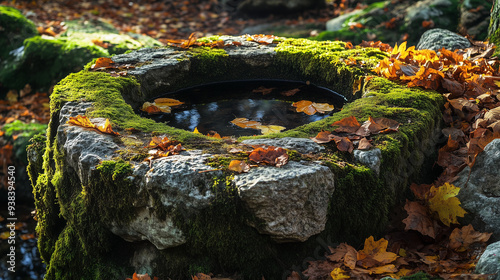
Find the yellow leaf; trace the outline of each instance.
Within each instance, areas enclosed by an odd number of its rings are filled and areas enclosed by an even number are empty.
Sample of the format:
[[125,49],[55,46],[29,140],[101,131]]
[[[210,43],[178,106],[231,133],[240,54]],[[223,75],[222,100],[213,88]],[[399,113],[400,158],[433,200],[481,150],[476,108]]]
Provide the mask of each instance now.
[[193,132],[193,133],[197,134],[201,134],[198,130],[196,126]]
[[431,210],[438,213],[440,219],[446,226],[450,226],[451,223],[458,224],[457,217],[463,217],[467,212],[460,207],[460,201],[456,196],[460,190],[460,188],[446,182],[444,185],[438,188],[432,186],[430,192],[433,196],[429,200],[429,206]]
[[0,235],[0,239],[5,240],[9,238],[10,236],[10,232],[8,231],[4,231],[6,232],[2,232]]
[[286,128],[282,126],[272,125],[258,125],[260,126],[255,126],[256,129],[260,129],[262,134],[265,135],[273,133],[278,133],[285,129],[287,129]]
[[237,118],[231,121],[231,123],[243,128],[250,128],[257,129],[256,126],[260,126],[261,124],[260,122],[248,120],[247,118]]
[[359,251],[357,259],[362,260],[366,258],[366,257],[370,257],[375,260],[383,264],[388,264],[397,259],[398,255],[394,253],[386,251],[388,245],[388,241],[383,238],[375,242],[373,236],[366,239],[363,250]]
[[347,275],[346,275],[344,270],[340,268],[336,268],[331,271],[331,276],[333,280],[344,279],[348,279],[351,277]]
[[236,160],[232,160],[229,165],[229,170],[234,171],[240,173],[244,172],[248,172],[250,168],[249,164],[245,163],[244,161]]
[[398,271],[394,264],[390,264],[386,265],[372,268],[369,269],[370,273],[377,274],[383,274],[387,273],[396,272]]

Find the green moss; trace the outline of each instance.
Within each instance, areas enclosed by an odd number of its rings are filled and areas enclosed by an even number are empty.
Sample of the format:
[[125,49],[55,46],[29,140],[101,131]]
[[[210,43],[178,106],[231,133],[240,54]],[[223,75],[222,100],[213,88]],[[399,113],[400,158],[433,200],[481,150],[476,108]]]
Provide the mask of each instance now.
[[28,174],[33,187],[36,183],[40,174],[43,174],[43,155],[45,151],[47,139],[46,136],[46,132],[40,133],[32,137],[29,141],[31,144],[26,148],[27,154],[29,158],[29,163],[27,167]]
[[[111,77],[109,74],[101,72],[94,72],[82,71],[78,73],[71,74],[60,82],[54,89],[51,100],[51,111],[58,111],[62,105],[62,102],[83,100],[93,102],[94,106],[88,113],[89,117],[102,117],[110,119],[113,126],[117,126],[122,129],[133,128],[145,132],[155,132],[158,134],[166,134],[188,145],[190,145],[188,139],[206,139],[206,137],[179,129],[173,128],[161,123],[158,123],[150,119],[142,118],[135,113],[130,105],[126,103],[122,96],[122,92],[132,92],[139,96],[141,95],[137,83],[134,78],[116,77]],[[99,85],[106,85],[105,87]]]
[[23,87],[28,83],[34,88],[47,88],[69,73],[81,70],[83,66],[93,58],[106,56],[110,56],[105,50],[94,45],[82,45],[72,41],[68,41],[57,39],[45,39],[37,36],[24,40],[24,51],[19,58],[8,60],[0,71],[0,81],[5,87],[18,89]]
[[0,46],[2,46],[0,49],[0,59],[5,60],[9,55],[10,51],[19,47],[22,46],[24,39],[34,36],[38,33],[34,23],[24,17],[20,11],[12,7],[0,6],[0,26],[3,28],[0,28]]
[[[26,149],[29,143],[29,141],[34,135],[45,132],[48,126],[44,124],[34,123],[25,123],[19,120],[17,120],[9,124],[6,124],[0,129],[5,132],[6,140],[13,142],[14,158],[19,161],[26,165],[28,164]],[[14,141],[13,136],[17,136]]]
[[[214,195],[209,207],[195,216],[184,216],[179,213],[176,219],[186,237],[188,246],[184,249],[190,257],[189,263],[185,263],[183,271],[176,275],[177,266],[167,277],[178,279],[190,278],[188,273],[222,271],[228,274],[241,273],[245,279],[259,279],[263,276],[267,279],[274,279],[277,275],[281,275],[281,268],[274,264],[275,249],[270,246],[269,236],[261,235],[253,228],[245,224],[249,220],[254,223],[258,222],[244,208],[238,196],[237,189],[232,182],[232,175],[224,175],[219,177],[214,177],[211,190]],[[260,269],[255,270],[256,266]]]

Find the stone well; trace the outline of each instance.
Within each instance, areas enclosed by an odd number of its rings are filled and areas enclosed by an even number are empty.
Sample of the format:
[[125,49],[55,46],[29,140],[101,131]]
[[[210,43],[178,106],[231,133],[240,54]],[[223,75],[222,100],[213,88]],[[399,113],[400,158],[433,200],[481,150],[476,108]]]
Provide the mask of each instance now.
[[[187,279],[196,272],[238,274],[245,279],[280,279],[293,269],[303,270],[304,260],[321,257],[327,246],[346,241],[354,244],[383,231],[393,206],[400,201],[410,181],[423,175],[423,162],[434,154],[436,130],[440,132],[442,96],[432,91],[411,89],[380,78],[371,78],[357,94],[353,94],[353,82],[370,73],[370,69],[386,54],[376,49],[349,49],[344,42],[317,42],[300,39],[282,39],[267,45],[249,41],[244,37],[223,37],[202,40],[222,39],[228,45],[221,49],[204,47],[144,49],[112,57],[114,61],[125,68],[92,72],[91,63],[81,72],[69,75],[56,86],[51,97],[51,117],[43,162],[43,173],[34,172],[41,161],[31,160],[31,171],[37,210],[39,246],[42,257],[47,264],[47,279],[124,279],[136,272],[157,276],[161,279]],[[290,130],[266,136],[240,138],[237,143],[231,143],[170,127],[139,116],[135,112],[145,101],[163,93],[209,82],[264,78],[307,81],[332,89],[353,101],[331,117]],[[332,144],[318,145],[309,139],[322,130],[331,130],[330,123],[352,115],[364,122],[369,116],[391,118],[401,123],[399,132],[374,136],[372,151],[337,152]],[[262,166],[253,168],[247,173],[238,174],[227,170],[227,163],[236,156],[228,151],[241,143],[279,146],[287,149],[291,161],[282,167]],[[145,161],[152,136],[164,136],[180,141],[187,150],[176,155]],[[86,115],[97,125],[109,119],[118,136],[103,134],[92,129],[66,124],[69,116]],[[348,66],[342,61],[350,57],[363,61],[363,67]],[[124,71],[118,75],[110,71]]]

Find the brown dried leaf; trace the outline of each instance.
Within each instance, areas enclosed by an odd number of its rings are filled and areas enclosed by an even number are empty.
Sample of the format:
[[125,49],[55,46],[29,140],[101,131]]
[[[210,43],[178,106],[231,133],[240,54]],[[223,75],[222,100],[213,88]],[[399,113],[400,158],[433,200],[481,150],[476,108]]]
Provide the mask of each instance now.
[[455,228],[449,237],[450,242],[449,244],[449,248],[459,252],[462,252],[468,249],[471,244],[476,243],[486,243],[489,239],[493,233],[482,233],[474,230],[473,226],[469,224],[469,225],[465,226],[460,229],[459,228]]
[[269,146],[267,149],[261,148],[260,147],[255,149],[250,153],[249,158],[252,161],[258,163],[263,163],[271,165],[278,167],[285,165],[288,161],[288,155],[286,152],[286,150],[280,147]]
[[229,170],[234,171],[239,173],[248,172],[250,169],[250,165],[243,161],[237,160],[232,160],[229,165]]

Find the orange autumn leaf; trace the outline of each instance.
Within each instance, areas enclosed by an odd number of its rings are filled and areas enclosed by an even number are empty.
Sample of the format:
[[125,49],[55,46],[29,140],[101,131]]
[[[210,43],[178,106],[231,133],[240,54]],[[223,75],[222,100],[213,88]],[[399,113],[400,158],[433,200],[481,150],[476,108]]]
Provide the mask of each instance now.
[[166,113],[170,113],[171,111],[171,110],[170,106],[158,106],[153,103],[147,102],[145,102],[141,108],[141,110],[150,114]]
[[107,120],[106,118],[105,124],[102,126],[98,126],[94,124],[85,116],[78,115],[77,117],[70,117],[68,121],[67,120],[67,124],[70,124],[88,128],[92,128],[97,130],[103,133],[114,135],[118,135],[120,134],[114,131],[113,131],[108,118]]
[[345,137],[333,136],[333,138],[336,144],[338,150],[344,152],[352,153],[352,152],[354,149],[353,143],[351,142],[349,138]]
[[427,201],[429,201],[429,208],[438,214],[440,219],[446,226],[450,226],[451,223],[458,224],[457,217],[464,217],[466,211],[460,207],[460,201],[456,196],[460,190],[460,188],[448,183],[446,183],[438,188],[431,186],[430,192],[431,198]]
[[207,134],[208,137],[216,138],[218,139],[222,139],[222,138],[219,133],[218,133],[215,131],[209,131]]
[[[370,238],[365,239],[364,248],[360,251],[358,251],[357,257],[358,261],[365,260],[363,259],[369,258],[374,260],[380,264],[384,265],[389,264],[397,259],[398,255],[394,253],[386,251],[388,245],[388,241],[383,238],[377,241],[374,240],[373,236],[368,237]],[[365,266],[366,269],[370,266]]]
[[232,160],[229,165],[229,170],[234,171],[240,173],[244,172],[248,172],[250,169],[250,165],[243,161],[237,160]]
[[267,149],[261,148],[260,147],[255,149],[250,153],[249,158],[252,161],[258,163],[262,163],[275,166],[280,167],[284,165],[288,162],[288,155],[286,152],[286,150],[280,147],[268,146]]
[[449,244],[449,248],[454,250],[458,252],[462,252],[468,249],[471,244],[478,243],[486,243],[489,239],[493,233],[482,233],[474,230],[473,226],[469,224],[469,225],[465,226],[460,229],[459,228],[455,228],[449,237],[450,242]]
[[210,280],[212,279],[211,276],[201,273],[196,273],[196,275],[195,276],[191,276],[192,280]]
[[260,122],[248,120],[247,118],[237,118],[233,120],[230,122],[242,128],[248,128],[259,129],[256,127],[261,125],[261,123]]
[[326,143],[327,143],[333,140],[333,135],[328,131],[321,131],[314,137],[310,139],[317,143],[319,144]]
[[95,64],[91,66],[91,69],[95,69],[102,68],[110,67],[115,63],[112,59],[104,57],[101,57],[96,60]]
[[301,100],[292,104],[292,106],[297,107],[296,111],[299,112],[303,112],[307,114],[308,115],[314,115],[316,112],[323,113],[334,110],[334,106],[326,103],[317,103],[305,100]]
[[160,105],[164,105],[172,107],[174,106],[178,106],[183,104],[185,103],[178,100],[170,98],[158,98],[154,100],[154,102],[156,106]]
[[354,116],[351,116],[335,122],[330,126],[334,126],[338,125],[339,127],[335,129],[335,132],[341,132],[354,133],[358,130],[361,125],[356,119]]
[[[151,280],[151,278],[147,273],[145,274],[137,274],[135,271],[132,278],[133,279],[128,278],[125,280]],[[157,277],[154,278],[157,279]]]

